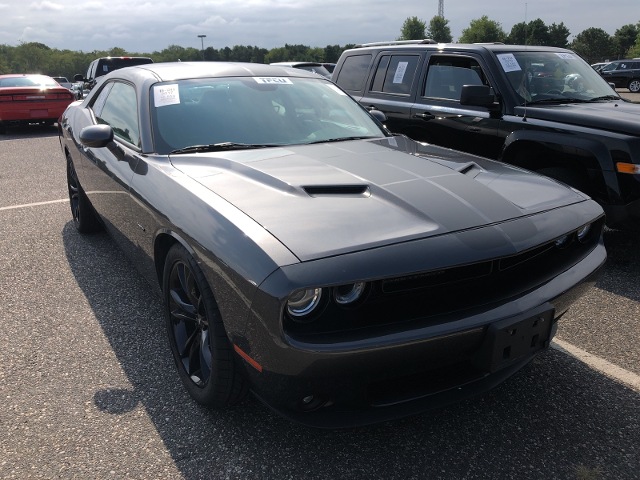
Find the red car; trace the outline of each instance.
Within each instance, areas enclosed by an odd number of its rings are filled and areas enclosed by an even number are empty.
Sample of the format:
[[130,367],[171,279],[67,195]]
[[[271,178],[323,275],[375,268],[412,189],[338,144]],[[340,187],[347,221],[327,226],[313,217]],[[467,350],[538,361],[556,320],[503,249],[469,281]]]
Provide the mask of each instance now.
[[67,89],[61,86],[51,77],[38,74],[8,74],[0,76],[0,126],[35,123],[51,125],[59,118],[69,104],[75,101],[75,96]]

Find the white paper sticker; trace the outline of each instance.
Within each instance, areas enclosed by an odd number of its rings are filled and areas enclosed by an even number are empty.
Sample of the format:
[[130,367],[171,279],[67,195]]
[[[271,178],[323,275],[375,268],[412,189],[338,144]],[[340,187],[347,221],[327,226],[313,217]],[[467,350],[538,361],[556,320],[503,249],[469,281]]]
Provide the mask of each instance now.
[[106,64],[102,66],[103,70],[103,72],[108,72],[109,70],[108,64],[107,66]]
[[164,85],[154,86],[154,101],[155,107],[160,107],[168,105],[180,104],[179,89],[177,84],[171,84],[169,85]]
[[403,81],[404,76],[406,72],[408,64],[408,62],[399,62],[393,79],[393,84],[401,84]]
[[565,60],[574,60],[576,56],[570,53],[556,53],[557,56]]
[[257,83],[262,84],[292,84],[291,80],[289,78],[283,77],[254,77],[254,79]]
[[522,70],[514,55],[510,53],[508,54],[498,54],[497,56],[501,64],[504,71],[507,72],[520,71]]

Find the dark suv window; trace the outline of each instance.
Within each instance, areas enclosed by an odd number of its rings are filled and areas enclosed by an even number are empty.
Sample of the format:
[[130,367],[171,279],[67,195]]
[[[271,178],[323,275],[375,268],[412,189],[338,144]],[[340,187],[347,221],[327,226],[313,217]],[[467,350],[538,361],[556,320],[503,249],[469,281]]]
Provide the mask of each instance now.
[[371,90],[386,93],[405,95],[409,95],[420,57],[417,55],[385,55],[381,57],[377,67]]
[[358,91],[362,90],[365,81],[368,76],[369,67],[373,56],[367,53],[366,55],[355,55],[347,57],[344,62],[344,66],[340,74],[340,86],[344,89],[350,91]]
[[459,101],[460,97],[461,89],[463,85],[482,85],[487,83],[481,68],[477,61],[473,59],[465,57],[457,57],[433,56],[429,63],[423,96],[426,97],[449,99]]

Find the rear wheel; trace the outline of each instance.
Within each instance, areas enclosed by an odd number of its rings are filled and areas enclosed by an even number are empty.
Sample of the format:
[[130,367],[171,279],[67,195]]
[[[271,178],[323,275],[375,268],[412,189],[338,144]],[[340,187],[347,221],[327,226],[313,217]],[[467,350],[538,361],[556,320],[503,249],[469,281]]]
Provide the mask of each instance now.
[[75,167],[72,160],[67,153],[67,179],[70,204],[72,214],[75,226],[80,233],[92,233],[98,231],[102,228],[98,218],[85,193],[80,185]]
[[628,87],[629,91],[633,93],[636,93],[640,92],[640,79],[633,79],[629,82]]
[[235,361],[235,356],[225,331],[220,313],[211,290],[202,272],[193,258],[181,244],[175,244],[169,251],[164,267],[163,284],[164,307],[170,346],[177,366],[180,378],[190,395],[198,402],[209,407],[220,408],[239,403],[247,394],[247,385]]

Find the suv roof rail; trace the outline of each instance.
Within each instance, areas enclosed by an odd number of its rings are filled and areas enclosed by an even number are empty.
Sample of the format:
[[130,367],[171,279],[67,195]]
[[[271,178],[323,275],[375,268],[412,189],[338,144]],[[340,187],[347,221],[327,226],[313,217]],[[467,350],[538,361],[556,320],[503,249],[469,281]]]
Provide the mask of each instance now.
[[472,44],[477,45],[505,45],[505,43],[503,42],[475,42]]
[[432,39],[423,39],[419,40],[406,40],[388,41],[374,42],[368,43],[358,44],[353,48],[358,48],[376,46],[396,45],[417,44],[435,44],[439,43]]

